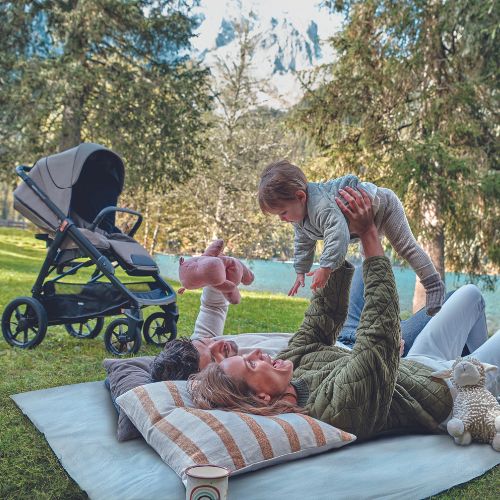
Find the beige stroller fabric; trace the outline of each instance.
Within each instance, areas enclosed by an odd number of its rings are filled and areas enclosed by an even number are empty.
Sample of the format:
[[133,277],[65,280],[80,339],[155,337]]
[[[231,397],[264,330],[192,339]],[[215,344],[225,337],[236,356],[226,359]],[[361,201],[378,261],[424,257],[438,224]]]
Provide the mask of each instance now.
[[[86,221],[77,214],[71,211],[70,216],[73,221],[79,228],[81,233],[97,248],[102,250],[109,249],[110,245],[105,232],[98,227],[93,230],[90,230],[91,224]],[[65,238],[60,246],[61,250],[76,249],[80,247],[70,238]]]
[[[28,175],[48,197],[66,216],[69,212],[72,192],[72,188],[79,178],[83,165],[89,156],[96,151],[107,150],[103,146],[91,143],[83,143],[75,148],[38,160]],[[54,233],[60,223],[56,215],[33,191],[24,181],[14,190],[14,208],[31,221],[39,228],[49,233]],[[114,155],[121,161],[119,156],[110,151]]]
[[[158,270],[156,263],[149,254],[136,240],[129,236],[121,233],[109,234],[99,228],[91,229],[91,222],[84,219],[72,209],[71,203],[73,188],[78,180],[86,161],[94,153],[98,151],[105,151],[115,157],[123,169],[123,163],[120,157],[113,152],[100,145],[91,143],[84,143],[74,148],[51,156],[40,159],[28,174],[31,179],[65,215],[69,215],[79,230],[95,247],[111,256],[116,256],[127,268],[150,272],[154,272]],[[56,215],[24,181],[17,188],[14,192],[14,207],[42,230],[52,235],[61,222]],[[58,257],[59,263],[68,261],[83,256],[78,245],[69,237],[64,239],[60,247],[63,254]],[[123,185],[123,170],[120,179]]]

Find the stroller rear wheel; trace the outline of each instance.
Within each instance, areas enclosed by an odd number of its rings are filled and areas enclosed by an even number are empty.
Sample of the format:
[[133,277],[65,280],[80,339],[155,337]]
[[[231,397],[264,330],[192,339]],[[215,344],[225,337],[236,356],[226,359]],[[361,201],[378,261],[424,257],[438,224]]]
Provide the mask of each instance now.
[[152,314],[145,320],[143,328],[143,334],[147,343],[162,347],[169,341],[176,337],[177,329],[176,321],[171,315],[161,312],[157,312]]
[[68,323],[64,325],[67,332],[74,337],[84,339],[92,339],[98,336],[102,329],[104,324],[104,318],[100,317],[95,318],[91,318],[85,321],[76,323]]
[[38,300],[31,297],[18,297],[8,304],[3,313],[2,318],[2,332],[5,339],[9,344],[15,347],[26,348],[31,348],[35,347],[43,341],[47,330],[47,314],[43,306]]
[[139,351],[141,344],[141,333],[139,328],[134,332],[129,332],[129,324],[127,319],[123,318],[119,318],[112,321],[106,329],[104,336],[104,342],[107,350],[114,355],[122,356],[128,354],[134,354]]

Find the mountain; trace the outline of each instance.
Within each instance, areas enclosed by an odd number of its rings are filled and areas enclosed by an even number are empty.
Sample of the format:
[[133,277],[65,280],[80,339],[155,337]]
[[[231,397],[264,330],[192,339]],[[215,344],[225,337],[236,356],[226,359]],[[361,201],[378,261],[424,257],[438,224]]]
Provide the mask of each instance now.
[[298,73],[309,70],[332,58],[331,48],[325,40],[338,27],[338,19],[332,16],[330,23],[323,23],[323,33],[320,32],[318,19],[293,16],[286,12],[264,13],[257,13],[252,10],[244,15],[239,4],[239,11],[235,11],[233,2],[233,10],[225,10],[222,16],[216,21],[212,20],[212,30],[204,33],[204,18],[198,31],[204,34],[203,40],[198,43],[198,57],[209,67],[217,79],[216,59],[226,61],[237,60],[239,48],[237,25],[243,18],[248,23],[251,37],[256,40],[251,73],[254,78],[264,83],[265,90],[258,93],[259,104],[281,109],[285,109],[298,102],[303,93],[298,78]]

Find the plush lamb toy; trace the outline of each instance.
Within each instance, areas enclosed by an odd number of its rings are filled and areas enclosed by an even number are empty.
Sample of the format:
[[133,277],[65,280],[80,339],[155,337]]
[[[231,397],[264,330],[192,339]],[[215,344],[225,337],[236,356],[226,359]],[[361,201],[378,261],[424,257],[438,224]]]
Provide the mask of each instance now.
[[195,289],[210,286],[222,292],[228,301],[232,304],[238,304],[241,299],[240,293],[237,287],[241,283],[248,285],[252,283],[254,279],[253,273],[239,260],[222,254],[224,243],[222,239],[214,240],[201,256],[191,258],[187,260],[180,258],[179,269],[179,278],[183,287],[179,291],[180,295],[187,289]]
[[496,366],[483,363],[473,358],[462,359],[458,358],[454,363],[451,369],[433,373],[432,376],[438,378],[451,378],[452,384],[457,390],[457,396],[454,402],[453,411],[453,417],[447,424],[447,431],[458,445],[468,445],[474,440],[479,442],[490,443],[495,451],[500,451],[500,405],[494,396],[485,388],[485,373],[492,370],[497,370]]

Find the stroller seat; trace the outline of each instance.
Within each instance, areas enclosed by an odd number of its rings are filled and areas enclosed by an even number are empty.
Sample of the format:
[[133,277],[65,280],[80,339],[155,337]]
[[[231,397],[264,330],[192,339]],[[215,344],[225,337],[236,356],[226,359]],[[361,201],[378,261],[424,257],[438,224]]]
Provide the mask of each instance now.
[[[84,228],[79,228],[80,232],[97,248],[101,250],[106,250],[111,247],[110,243],[106,235],[100,232],[94,231]],[[62,251],[71,250],[79,248],[78,244],[74,242],[71,238],[66,238],[63,242],[60,247]]]
[[[80,232],[97,248],[100,250],[112,261],[116,260],[130,275],[145,275],[158,272],[157,264],[143,246],[133,238],[122,233],[118,233],[108,234],[83,228],[80,228]],[[62,264],[84,256],[80,248],[71,238],[67,238],[61,246],[61,250],[57,257],[57,263]]]
[[[93,230],[89,229],[91,224],[74,211],[71,211],[71,218],[79,228],[80,232],[97,248],[103,252],[106,256],[112,260],[117,260],[120,265],[131,275],[141,275],[159,272],[156,263],[143,246],[132,237],[120,232],[114,232],[110,234],[98,227]],[[79,246],[70,238],[66,238],[62,244],[57,260],[59,265],[85,255],[81,251]],[[114,230],[119,231],[114,225]]]
[[[87,256],[78,244],[67,236],[62,242],[59,250],[54,259],[54,263],[59,266],[72,262],[73,260]],[[104,254],[108,254],[111,246],[106,236],[100,232],[96,231],[92,231],[88,229],[80,227],[79,230],[91,243],[95,247]],[[46,239],[48,247],[54,241],[50,237]],[[38,239],[43,239],[42,235],[38,235]]]
[[115,233],[107,236],[108,242],[116,258],[122,267],[131,275],[136,275],[149,274],[153,272],[157,272],[158,268],[156,263],[143,246],[138,243],[135,239],[122,233]]

